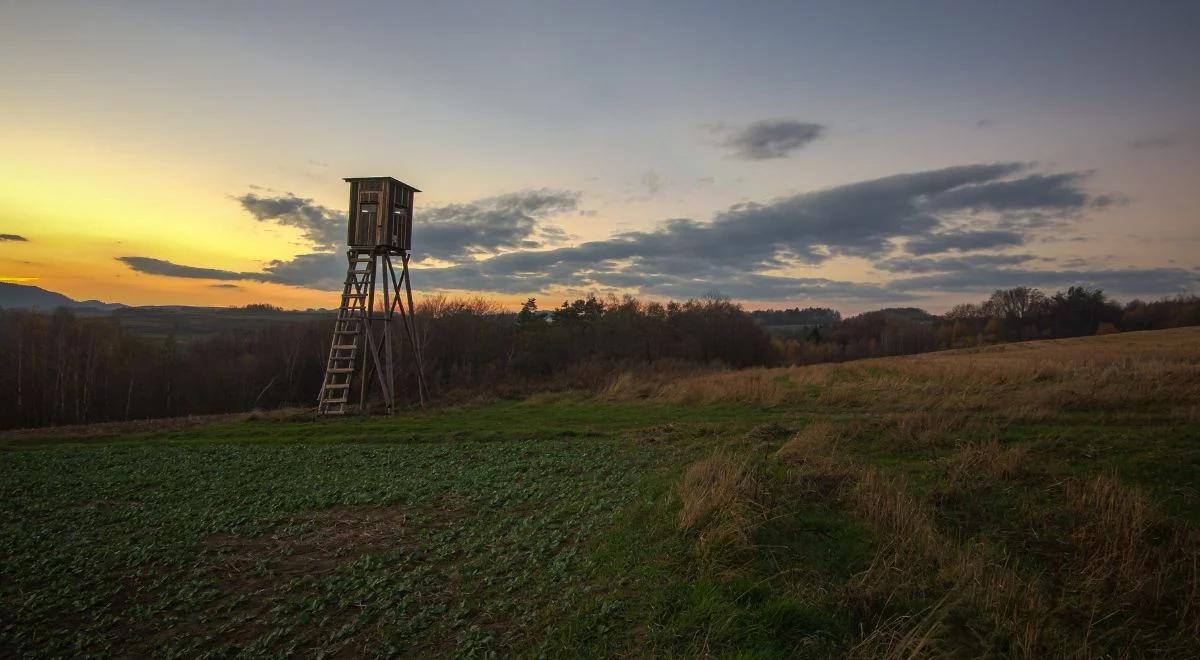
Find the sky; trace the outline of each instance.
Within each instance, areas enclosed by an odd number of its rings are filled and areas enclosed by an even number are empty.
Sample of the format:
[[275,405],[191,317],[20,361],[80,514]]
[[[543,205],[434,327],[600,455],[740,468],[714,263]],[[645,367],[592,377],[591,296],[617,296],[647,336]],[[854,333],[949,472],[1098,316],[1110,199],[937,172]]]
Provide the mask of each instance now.
[[887,306],[920,306],[936,313],[1006,286],[1098,286],[1119,300],[1200,292],[1200,3],[1193,2],[779,2],[422,2],[0,2],[0,280],[35,285],[75,297],[133,304],[336,306],[345,270],[346,176],[393,176],[420,189],[414,210],[413,279],[416,294],[483,295],[511,308],[531,296],[545,306],[590,293],[667,300],[721,293],[754,308],[828,305],[848,313]]

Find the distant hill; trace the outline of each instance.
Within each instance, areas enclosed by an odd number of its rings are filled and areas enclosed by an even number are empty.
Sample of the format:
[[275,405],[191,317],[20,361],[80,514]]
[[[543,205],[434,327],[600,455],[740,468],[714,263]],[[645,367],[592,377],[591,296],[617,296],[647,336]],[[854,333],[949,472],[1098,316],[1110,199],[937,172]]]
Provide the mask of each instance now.
[[111,312],[111,317],[129,332],[142,336],[163,338],[172,336],[181,341],[190,341],[206,338],[233,331],[245,331],[272,325],[309,321],[332,320],[335,311],[317,310],[299,311],[271,309],[224,308],[185,306],[147,306],[143,307],[128,307]]
[[835,326],[841,322],[842,318],[840,313],[830,308],[816,308],[810,307],[805,309],[795,308],[778,310],[774,309],[758,310],[750,312],[753,319],[761,325],[766,326],[806,327],[823,326]]
[[13,309],[11,308],[36,309],[47,311],[60,307],[75,309],[90,309],[108,311],[124,308],[126,306],[118,303],[107,303],[96,300],[77,301],[60,293],[46,290],[36,286],[0,282],[0,308]]
[[63,294],[46,290],[35,286],[0,283],[0,309],[32,309],[47,313],[62,306],[81,316],[111,318],[127,331],[139,335],[158,338],[173,337],[182,341],[190,341],[213,336],[230,331],[245,331],[277,324],[331,319],[335,312],[331,310],[285,310],[266,305],[252,305],[244,307],[218,307],[175,305],[131,306],[94,300],[77,301]]
[[893,308],[885,308],[861,314],[860,317],[866,317],[872,315],[877,315],[892,319],[904,320],[917,323],[933,323],[938,317],[929,313],[922,309],[913,307],[895,307]]

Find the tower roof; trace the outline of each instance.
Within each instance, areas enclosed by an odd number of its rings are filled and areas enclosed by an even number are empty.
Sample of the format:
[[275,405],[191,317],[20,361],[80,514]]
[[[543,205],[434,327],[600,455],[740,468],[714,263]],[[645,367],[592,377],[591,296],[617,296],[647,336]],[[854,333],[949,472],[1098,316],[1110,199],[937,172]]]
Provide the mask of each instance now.
[[393,177],[383,176],[378,176],[376,177],[354,177],[344,178],[343,180],[347,182],[375,181],[376,180],[386,180],[394,182],[411,189],[416,192],[422,192],[422,191],[409,184],[407,184]]

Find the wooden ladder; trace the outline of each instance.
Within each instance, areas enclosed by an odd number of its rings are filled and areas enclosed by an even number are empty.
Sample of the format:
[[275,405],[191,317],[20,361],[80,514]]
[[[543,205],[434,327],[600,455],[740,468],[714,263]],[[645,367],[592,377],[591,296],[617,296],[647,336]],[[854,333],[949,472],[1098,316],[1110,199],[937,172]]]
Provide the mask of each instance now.
[[370,286],[374,278],[376,264],[375,255],[351,252],[348,256],[348,268],[339,311],[334,330],[323,383],[318,399],[318,413],[323,414],[346,414],[350,395],[350,389],[357,363],[357,352],[366,338],[364,332],[368,317],[368,306],[370,302]]

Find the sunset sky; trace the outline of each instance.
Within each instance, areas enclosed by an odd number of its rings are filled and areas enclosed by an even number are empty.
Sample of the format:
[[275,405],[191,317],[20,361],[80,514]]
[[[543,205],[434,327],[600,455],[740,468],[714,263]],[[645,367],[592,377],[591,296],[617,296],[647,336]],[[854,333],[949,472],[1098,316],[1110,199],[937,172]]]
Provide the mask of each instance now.
[[343,274],[347,176],[391,175],[421,189],[414,214],[414,284],[418,293],[482,294],[511,306],[532,295],[547,305],[590,292],[682,299],[718,290],[751,307],[829,305],[847,312],[896,305],[942,310],[1000,287],[1096,285],[1122,300],[1200,291],[1200,10],[1198,2],[562,3],[0,2],[0,281],[28,283],[78,298],[137,304],[335,306]]

